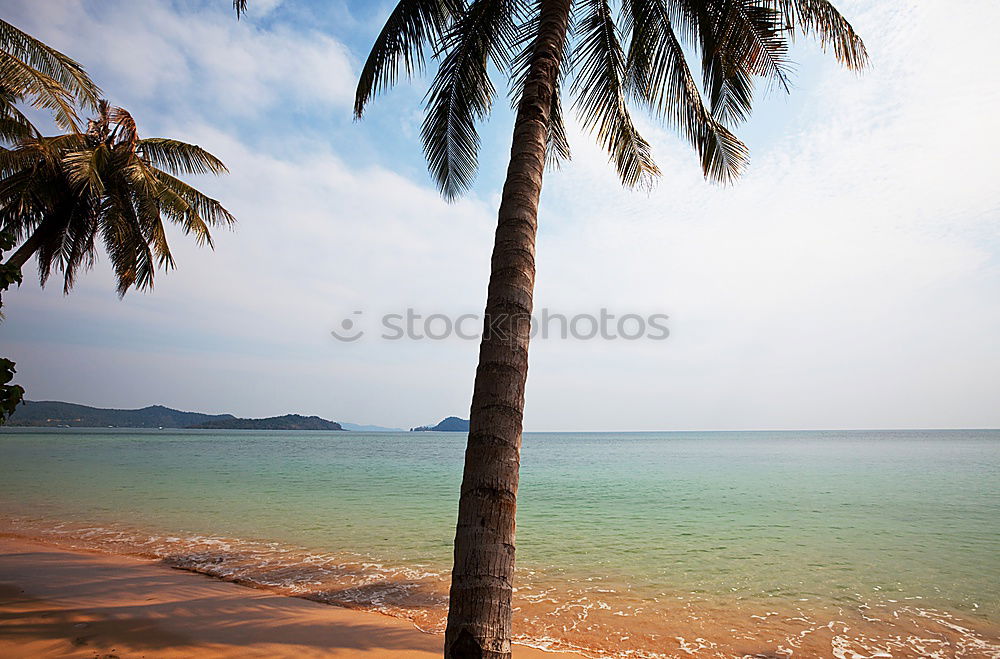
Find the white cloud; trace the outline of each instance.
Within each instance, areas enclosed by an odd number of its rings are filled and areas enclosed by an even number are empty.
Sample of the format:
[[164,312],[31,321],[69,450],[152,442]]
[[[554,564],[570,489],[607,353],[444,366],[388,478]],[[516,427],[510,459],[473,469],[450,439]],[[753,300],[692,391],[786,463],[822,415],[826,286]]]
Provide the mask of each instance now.
[[[651,194],[622,192],[604,156],[578,135],[571,165],[547,177],[540,223],[537,306],[568,312],[669,312],[672,337],[664,342],[535,342],[526,408],[528,428],[693,428],[893,426],[997,426],[995,374],[1000,367],[996,159],[1000,138],[991,125],[1000,87],[993,73],[1000,62],[983,39],[969,38],[1000,16],[996,5],[976,0],[959,12],[945,2],[840,3],[869,44],[873,67],[858,78],[803,47],[795,100],[764,102],[769,115],[747,127],[755,157],[746,179],[728,190],[705,185],[690,150],[667,131],[649,128],[665,178]],[[350,420],[407,426],[467,410],[477,349],[473,342],[336,344],[325,334],[344,316],[363,308],[368,319],[409,305],[427,311],[478,312],[485,294],[498,181],[485,182],[482,197],[447,206],[427,184],[392,171],[398,149],[417,150],[415,140],[383,147],[384,135],[370,137],[384,164],[358,166],[356,155],[334,139],[318,145],[286,125],[280,138],[303,146],[294,152],[253,147],[288,103],[347,109],[354,58],[332,37],[238,23],[225,11],[176,10],[160,3],[120,4],[114,13],[67,1],[50,4],[30,28],[84,60],[105,85],[135,99],[148,121],[208,147],[231,166],[231,177],[201,183],[241,218],[237,232],[219,234],[217,251],[198,250],[177,235],[179,269],[159,279],[155,294],[114,301],[109,275],[98,267],[67,300],[29,285],[9,297],[7,330],[17,336],[10,349],[31,395],[98,404],[138,405],[156,401],[192,409],[262,415],[294,410]],[[495,121],[487,136],[510,132]],[[22,17],[35,5],[12,3]],[[371,136],[364,122],[353,130]]]
[[[605,157],[578,135],[573,164],[547,181],[539,253],[539,297],[550,302],[612,301],[620,307],[663,305],[673,314],[671,340],[625,362],[608,358],[607,371],[599,370],[598,347],[567,368],[567,355],[550,345],[536,345],[532,386],[555,392],[560,383],[574,382],[579,390],[568,398],[597,401],[602,395],[637,427],[765,427],[931,425],[996,425],[1000,419],[985,400],[996,385],[984,363],[999,367],[996,258],[998,205],[994,163],[1000,137],[989,129],[999,86],[992,74],[998,56],[966,41],[977,30],[971,23],[998,13],[983,2],[958,16],[933,3],[869,8],[843,3],[869,45],[874,65],[859,78],[807,57],[807,68],[796,92],[805,97],[793,114],[771,103],[788,130],[787,137],[757,147],[749,174],[734,188],[719,189],[700,182],[694,157],[677,139],[654,129],[654,145],[666,176],[651,195],[618,191]],[[602,425],[608,410],[596,403],[576,407],[583,426]],[[530,408],[539,421],[551,413]],[[551,377],[534,373],[559,368]]]
[[[353,99],[354,62],[348,50],[336,40],[319,32],[294,30],[281,23],[271,29],[258,28],[253,21],[236,21],[230,3],[220,2],[197,8],[176,9],[166,2],[130,2],[119,0],[106,2],[11,0],[7,8],[14,23],[85,62],[90,73],[100,82],[113,102],[129,105],[155,103],[164,115],[192,114],[196,117],[214,112],[252,117],[284,112],[297,105],[347,106]],[[267,14],[278,6],[278,0],[254,3],[254,18]]]

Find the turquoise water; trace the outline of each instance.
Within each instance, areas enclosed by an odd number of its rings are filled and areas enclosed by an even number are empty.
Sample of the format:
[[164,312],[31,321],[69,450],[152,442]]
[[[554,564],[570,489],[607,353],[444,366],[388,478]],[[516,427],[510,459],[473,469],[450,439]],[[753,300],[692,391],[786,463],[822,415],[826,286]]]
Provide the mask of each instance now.
[[[833,431],[827,432],[671,433],[528,433],[524,439],[518,521],[518,601],[521,641],[543,646],[584,648],[598,654],[739,656],[740,652],[827,652],[839,656],[1000,656],[1000,431]],[[409,617],[426,630],[441,627],[465,436],[445,433],[287,433],[243,431],[5,430],[0,436],[0,507],[6,532],[162,557],[174,564],[259,583],[284,591]]]

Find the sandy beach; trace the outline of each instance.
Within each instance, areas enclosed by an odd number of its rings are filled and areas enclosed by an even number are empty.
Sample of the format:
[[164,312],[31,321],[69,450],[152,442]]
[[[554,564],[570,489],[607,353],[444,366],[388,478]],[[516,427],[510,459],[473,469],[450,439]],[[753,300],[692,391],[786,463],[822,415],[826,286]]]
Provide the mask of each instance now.
[[[405,620],[288,597],[167,567],[153,560],[66,550],[17,539],[0,537],[0,657],[83,657],[104,659],[142,657],[307,657],[431,659],[440,656],[441,636],[422,633]],[[517,646],[513,655],[519,659],[540,659],[554,654]],[[559,657],[579,656],[560,652]]]

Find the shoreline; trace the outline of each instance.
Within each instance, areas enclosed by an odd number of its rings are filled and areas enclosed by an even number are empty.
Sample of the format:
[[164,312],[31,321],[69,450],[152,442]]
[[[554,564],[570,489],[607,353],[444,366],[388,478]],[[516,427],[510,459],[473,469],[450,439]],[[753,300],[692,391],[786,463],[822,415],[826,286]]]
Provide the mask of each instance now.
[[[33,540],[0,536],[0,656],[14,658],[57,656],[107,659],[141,657],[173,658],[188,657],[336,657],[340,659],[370,659],[389,656],[404,659],[432,659],[441,656],[442,635],[419,631],[410,621],[369,611],[357,610],[276,593],[169,566],[157,560],[60,547]],[[554,656],[583,659],[583,655],[566,652],[551,652],[515,644],[513,654],[516,659],[550,659]]]

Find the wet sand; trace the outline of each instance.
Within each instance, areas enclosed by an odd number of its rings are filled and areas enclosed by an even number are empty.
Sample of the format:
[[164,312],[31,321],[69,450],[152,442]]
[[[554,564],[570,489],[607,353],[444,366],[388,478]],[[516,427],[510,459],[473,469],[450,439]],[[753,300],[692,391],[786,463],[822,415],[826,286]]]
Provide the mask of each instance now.
[[[85,657],[89,659],[211,657],[336,657],[340,659],[372,659],[378,657],[430,659],[440,656],[442,636],[419,632],[408,621],[280,595],[166,567],[159,561],[67,550],[0,536],[0,658]],[[554,654],[515,645],[515,659],[580,658],[570,653]]]

